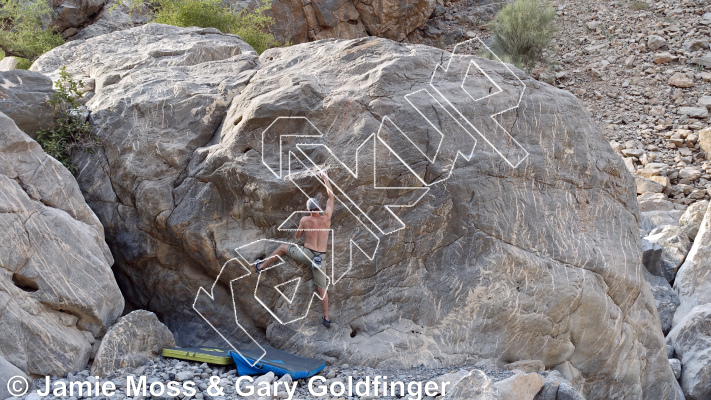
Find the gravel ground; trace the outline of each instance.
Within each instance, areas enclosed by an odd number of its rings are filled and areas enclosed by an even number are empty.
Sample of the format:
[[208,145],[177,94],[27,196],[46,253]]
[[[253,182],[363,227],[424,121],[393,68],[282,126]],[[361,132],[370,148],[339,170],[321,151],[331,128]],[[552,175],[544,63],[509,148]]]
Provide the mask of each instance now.
[[[170,381],[184,382],[189,380],[195,382],[196,394],[193,398],[218,400],[225,399],[240,399],[235,390],[235,382],[238,377],[234,366],[220,366],[203,363],[156,357],[139,368],[116,371],[104,379],[99,380],[100,384],[110,381],[116,385],[116,393],[111,397],[97,396],[80,396],[46,397],[71,400],[88,399],[104,400],[139,399],[166,399],[185,398],[185,395],[172,396],[164,395],[157,397],[127,397],[127,376],[146,376],[147,387],[156,381],[166,384]],[[516,374],[515,372],[504,370],[491,365],[484,366],[480,364],[441,368],[429,368],[422,366],[405,369],[375,369],[368,367],[352,367],[348,365],[328,367],[318,374],[326,379],[326,385],[338,380],[346,383],[349,376],[353,377],[353,383],[363,380],[367,377],[386,376],[388,382],[401,381],[407,383],[413,381],[425,382],[446,374],[459,371],[476,369],[484,371],[494,383]],[[51,387],[56,389],[58,381],[66,383],[80,381],[96,382],[96,378],[90,375],[89,368],[70,375],[64,378],[51,377]],[[307,388],[308,380],[302,378],[299,382],[294,399],[318,399],[310,394]],[[45,379],[35,379],[33,390],[22,399],[35,400],[41,398],[33,391],[45,389]],[[209,390],[211,377],[215,381],[216,377],[220,379],[218,387],[223,391],[225,395],[211,395],[216,393]],[[366,396],[362,397],[344,397],[339,399],[357,400],[378,399],[395,399],[399,397],[383,397]],[[281,393],[277,398],[286,398],[286,393]],[[332,398],[327,396],[318,398],[319,400]],[[258,396],[248,397],[255,400]]]

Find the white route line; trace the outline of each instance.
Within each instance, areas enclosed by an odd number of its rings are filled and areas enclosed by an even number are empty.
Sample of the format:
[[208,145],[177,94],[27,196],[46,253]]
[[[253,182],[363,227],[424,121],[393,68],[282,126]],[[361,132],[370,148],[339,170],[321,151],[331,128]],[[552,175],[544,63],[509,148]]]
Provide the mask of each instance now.
[[[283,163],[283,138],[292,137],[323,137],[323,135],[319,129],[306,117],[294,116],[278,116],[262,133],[262,162],[277,178],[282,179]],[[263,158],[266,153],[264,146],[265,140],[265,136],[272,126],[282,119],[301,119],[311,125],[318,134],[316,135],[303,135],[295,134],[279,135],[279,169],[276,173]]]
[[[430,80],[430,85],[461,118],[454,115],[426,89],[420,89],[403,97],[441,136],[435,153],[431,158],[387,116],[383,117],[377,133],[370,134],[356,149],[354,170],[340,160],[327,145],[319,143],[298,143],[294,145],[299,151],[313,165],[309,168],[296,153],[289,151],[288,156],[289,163],[287,176],[283,176],[283,142],[285,138],[323,138],[323,133],[305,116],[278,116],[262,133],[262,163],[279,179],[289,179],[306,197],[310,197],[307,192],[296,183],[294,179],[298,174],[291,170],[292,161],[296,161],[313,174],[320,183],[325,186],[325,182],[318,178],[314,172],[325,172],[322,168],[306,154],[303,148],[320,146],[354,178],[358,179],[360,173],[358,155],[371,139],[373,143],[373,189],[386,190],[422,190],[423,194],[407,204],[390,204],[382,206],[402,225],[395,230],[386,232],[378,226],[372,218],[329,177],[327,178],[334,188],[338,190],[338,195],[333,191],[334,197],[375,239],[375,247],[371,255],[352,238],[349,242],[349,259],[348,268],[340,277],[336,277],[335,250],[335,233],[333,229],[302,229],[302,231],[329,231],[331,242],[331,276],[328,280],[327,289],[332,284],[338,283],[352,268],[354,246],[372,262],[381,240],[368,226],[372,224],[380,234],[387,235],[405,228],[405,224],[390,208],[413,207],[429,190],[431,185],[444,181],[450,177],[457,159],[460,155],[470,162],[477,140],[458,119],[464,119],[471,128],[480,136],[512,167],[516,168],[529,154],[494,117],[519,107],[526,86],[506,64],[487,46],[480,39],[476,38],[456,44],[445,68],[439,63],[435,68]],[[516,105],[490,116],[497,126],[501,128],[525,154],[516,164],[510,162],[452,103],[436,86],[437,70],[448,72],[455,57],[465,57],[456,53],[460,46],[474,41],[479,41],[519,82],[523,87]],[[253,273],[245,265],[252,265],[239,251],[258,242],[291,243],[269,239],[259,239],[234,249],[243,262],[236,258],[230,259],[222,267],[209,292],[201,286],[193,304],[195,311],[248,363],[253,366],[263,358],[267,351],[239,324],[233,283]],[[380,135],[386,123],[407,138],[428,161],[435,164],[446,134],[410,101],[409,97],[424,91],[429,95],[440,109],[445,111],[475,142],[469,155],[457,150],[446,178],[427,184]],[[214,289],[226,266],[234,260],[247,272],[229,282],[235,321],[237,325],[264,353],[253,363],[249,362],[230,341],[197,309],[197,303],[201,293],[207,295],[211,301],[215,300]],[[417,179],[422,186],[406,187],[378,187],[376,174],[378,141],[387,148]],[[310,135],[296,134],[287,134],[279,135],[279,164],[278,171],[274,171],[266,161],[265,136],[277,122],[285,119],[299,119],[310,125],[317,134]],[[474,101],[481,100],[502,93],[503,89],[472,59],[459,87]],[[477,100],[466,90],[465,83],[473,65],[497,88],[497,92],[489,94]],[[285,263],[281,257],[275,256],[280,260],[268,267],[258,276],[254,291],[254,298],[260,304],[282,325],[295,322],[306,317],[315,297],[323,299],[317,292],[313,292],[303,316],[284,322],[258,296],[259,283],[263,273]],[[296,277],[272,287],[290,304],[294,303],[302,278]],[[309,211],[295,211],[277,229],[281,231],[295,231],[299,229],[283,227],[297,214],[309,213]],[[293,295],[289,298],[278,288],[296,281]],[[370,224],[364,223],[360,216],[365,217]],[[358,214],[352,211],[351,206],[358,210]]]
[[[403,131],[403,134],[428,161],[435,163],[445,136],[438,126],[421,112],[409,98],[409,97],[421,92],[427,93],[436,104],[440,106],[442,110],[448,114],[462,129],[468,133],[471,138],[475,141],[472,151],[469,155],[459,152],[468,161],[470,160],[474,152],[474,148],[476,144],[476,138],[469,133],[465,127],[461,124],[457,118],[453,115],[426,89],[421,89],[417,91],[404,96],[405,100],[436,130],[441,136],[441,137],[434,155],[432,158],[428,157],[426,153],[408,136]],[[430,184],[431,185],[439,182],[439,180]]]
[[[447,62],[446,67],[442,68],[442,64],[437,64],[430,80],[430,85],[468,124],[485,141],[512,167],[515,168],[528,157],[529,153],[507,130],[496,121],[495,117],[519,107],[526,89],[526,85],[480,38],[473,38],[455,45],[451,56]],[[460,87],[473,101],[481,100],[504,91],[474,60],[474,56],[457,54],[457,50],[460,46],[471,43],[477,41],[489,51],[496,59],[522,86],[516,105],[491,115],[490,117],[510,138],[525,154],[517,163],[513,163],[488,139],[482,133],[459,109],[455,107],[452,103],[436,86],[437,71],[440,70],[446,73],[450,70],[452,62],[455,58],[471,58],[469,66]],[[479,99],[475,99],[466,89],[464,85],[471,69],[471,63],[493,84],[497,87],[498,91],[490,94]]]
[[[429,190],[426,184],[398,154],[381,138],[374,133],[370,135],[360,144],[356,150],[355,163],[355,171],[351,170],[348,166],[337,158],[333,152],[328,146],[321,144],[308,144],[308,146],[319,146],[325,148],[328,153],[339,163],[340,163],[353,178],[358,179],[360,170],[358,164],[358,160],[361,149],[371,141],[373,142],[373,188],[381,190],[421,190],[422,194],[410,204],[399,205],[395,204],[391,205],[383,205],[387,212],[396,219],[401,226],[396,230],[386,232],[359,206],[357,202],[347,195],[343,189],[339,186],[329,177],[328,179],[331,183],[340,193],[344,197],[367,219],[384,235],[393,233],[405,228],[405,223],[390,208],[413,207]],[[377,185],[376,167],[377,149],[376,145],[378,141],[384,145],[410,172],[424,186],[406,187],[399,187],[397,186],[385,187]],[[304,151],[305,144],[297,144],[296,146],[307,160],[309,160],[315,169],[321,173],[325,172],[322,168],[311,159]],[[391,121],[387,117],[383,117],[378,133],[386,121]],[[311,170],[298,157],[295,157],[297,161],[302,164],[305,168]],[[291,163],[289,163],[289,174],[291,177]],[[294,180],[290,179],[297,187],[298,186]],[[289,152],[290,155],[295,153]]]
[[[290,304],[292,304],[295,298],[299,288],[301,281],[301,277],[297,277],[290,280],[274,286],[274,289],[278,292],[279,292],[282,297]],[[291,298],[289,298],[280,288],[279,290],[280,287],[288,284],[295,281],[296,281],[294,292]]]
[[[237,315],[237,311],[233,286],[232,283],[237,280],[249,275],[250,271],[237,258],[233,258],[224,263],[214,282],[210,289],[209,293],[201,286],[193,303],[193,308],[230,347],[233,350],[242,357],[244,361],[253,367],[255,365],[266,355],[266,351],[249,333],[239,322]],[[216,285],[226,266],[233,261],[235,261],[245,270],[246,274],[232,280],[229,283],[233,307],[234,319],[236,324],[249,338],[253,342],[262,350],[262,354],[253,364],[248,360],[228,338],[223,335],[197,307],[197,303],[202,292],[212,301],[215,301],[214,290]]]

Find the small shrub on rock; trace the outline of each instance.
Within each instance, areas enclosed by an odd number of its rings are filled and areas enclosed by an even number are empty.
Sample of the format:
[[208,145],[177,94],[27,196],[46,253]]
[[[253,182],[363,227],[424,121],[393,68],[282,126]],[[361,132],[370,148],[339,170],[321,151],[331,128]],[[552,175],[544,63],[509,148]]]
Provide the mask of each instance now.
[[76,173],[76,168],[71,162],[71,154],[78,149],[90,153],[94,152],[93,146],[98,144],[98,139],[92,134],[90,125],[80,113],[80,102],[81,94],[80,89],[83,84],[81,80],[77,81],[66,71],[66,65],[60,69],[60,75],[55,85],[55,92],[48,102],[60,113],[55,125],[51,130],[42,131],[38,133],[37,141],[46,153],[61,162],[72,173]]
[[516,0],[511,4],[506,6],[497,14],[491,25],[494,36],[494,44],[492,50],[502,59],[511,59],[516,66],[531,65],[542,58],[542,52],[552,39],[555,32],[553,21],[557,12],[548,0]]

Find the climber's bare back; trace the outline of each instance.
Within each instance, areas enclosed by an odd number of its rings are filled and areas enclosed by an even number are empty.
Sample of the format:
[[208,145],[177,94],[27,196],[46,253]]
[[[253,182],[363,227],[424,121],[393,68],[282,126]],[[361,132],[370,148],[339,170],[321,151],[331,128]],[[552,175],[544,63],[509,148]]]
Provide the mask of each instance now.
[[303,232],[305,238],[304,247],[321,252],[326,252],[327,250],[329,235],[329,231],[331,223],[331,215],[321,214],[316,216],[306,216],[301,218],[298,230]]

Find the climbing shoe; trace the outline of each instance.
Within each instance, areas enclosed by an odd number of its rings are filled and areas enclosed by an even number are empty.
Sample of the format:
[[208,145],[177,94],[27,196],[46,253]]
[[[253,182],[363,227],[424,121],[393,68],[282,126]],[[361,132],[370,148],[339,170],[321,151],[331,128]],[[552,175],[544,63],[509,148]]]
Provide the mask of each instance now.
[[265,263],[264,262],[264,260],[258,259],[257,261],[256,259],[254,266],[255,264],[255,269],[257,273],[260,273],[264,270],[260,268],[261,264]]
[[331,321],[325,318],[325,316],[323,316],[322,319],[322,323],[326,328],[330,328],[331,326]]

